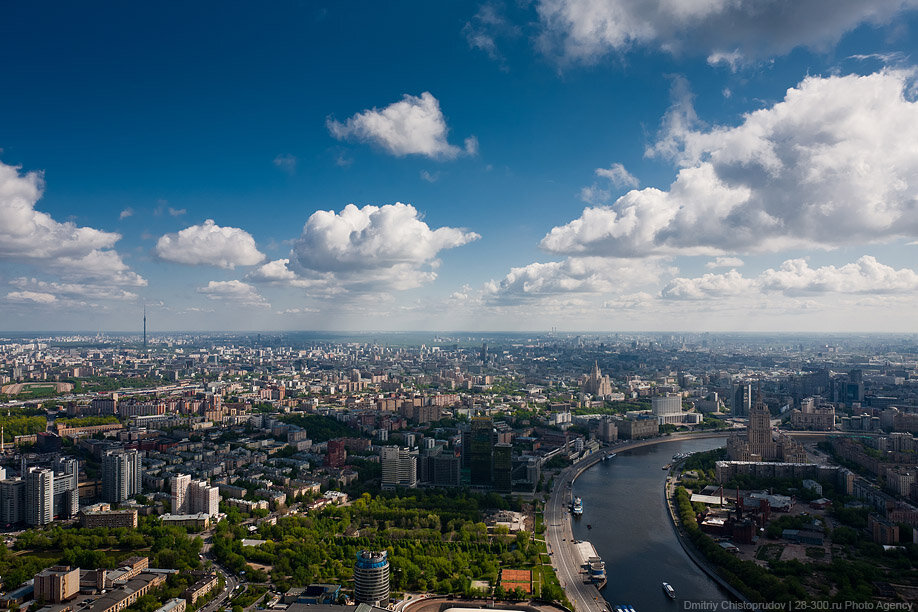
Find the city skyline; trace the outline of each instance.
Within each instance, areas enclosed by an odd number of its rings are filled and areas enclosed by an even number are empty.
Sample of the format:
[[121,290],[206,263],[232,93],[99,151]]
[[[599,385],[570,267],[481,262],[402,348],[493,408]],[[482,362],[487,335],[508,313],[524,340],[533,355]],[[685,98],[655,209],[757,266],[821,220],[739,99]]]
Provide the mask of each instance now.
[[162,332],[237,330],[683,331],[914,332],[918,290],[918,115],[914,1],[759,3],[754,7],[710,1],[672,10],[663,2],[540,1],[366,6],[280,3],[267,7],[206,3],[179,9],[48,3],[4,7],[0,40],[7,95],[0,98],[0,331],[127,331]]

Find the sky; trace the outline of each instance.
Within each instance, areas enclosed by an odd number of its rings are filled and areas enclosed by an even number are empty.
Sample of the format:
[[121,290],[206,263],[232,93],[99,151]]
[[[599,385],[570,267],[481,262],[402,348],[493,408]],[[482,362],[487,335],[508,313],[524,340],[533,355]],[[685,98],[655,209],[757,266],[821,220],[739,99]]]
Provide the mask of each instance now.
[[514,0],[478,2],[241,2],[83,3],[38,1],[0,4],[0,331],[139,331],[145,307],[150,330],[368,330],[751,331],[918,332],[918,0]]

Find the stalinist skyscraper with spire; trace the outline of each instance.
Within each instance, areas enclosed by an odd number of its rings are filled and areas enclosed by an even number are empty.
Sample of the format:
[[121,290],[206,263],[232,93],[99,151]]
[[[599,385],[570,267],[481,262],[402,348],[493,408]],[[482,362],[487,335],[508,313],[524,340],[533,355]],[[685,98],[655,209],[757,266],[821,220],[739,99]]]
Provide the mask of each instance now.
[[603,376],[598,365],[598,362],[594,362],[594,367],[589,375],[582,378],[581,383],[581,387],[583,392],[596,396],[604,397],[612,394],[613,390],[610,378],[608,375]]
[[145,307],[144,305],[143,318],[143,347],[145,351],[147,348],[147,344],[146,321],[146,312]]

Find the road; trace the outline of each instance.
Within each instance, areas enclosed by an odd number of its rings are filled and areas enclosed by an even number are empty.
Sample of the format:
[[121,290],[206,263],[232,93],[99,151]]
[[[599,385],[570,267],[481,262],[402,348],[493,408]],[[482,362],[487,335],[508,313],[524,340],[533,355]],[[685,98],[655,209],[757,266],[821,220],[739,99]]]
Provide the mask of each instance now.
[[607,603],[601,596],[598,589],[590,583],[583,583],[586,575],[582,570],[580,556],[573,541],[570,512],[571,490],[569,486],[582,468],[599,460],[605,452],[600,452],[590,456],[565,469],[556,476],[550,498],[545,507],[544,516],[546,527],[546,540],[555,571],[568,598],[577,612],[598,612],[608,610]]
[[201,556],[202,560],[206,558],[212,561],[212,569],[224,578],[225,584],[223,591],[219,594],[209,603],[199,609],[199,612],[214,612],[222,606],[226,604],[228,600],[232,595],[236,587],[242,582],[225,568],[220,565],[213,557],[210,553],[214,529],[212,528],[200,534],[204,542],[202,547]]
[[214,569],[225,578],[225,585],[224,590],[206,605],[199,609],[199,612],[214,612],[219,608],[225,604],[234,591],[238,583],[236,578],[230,572],[226,571],[220,566],[214,563]]

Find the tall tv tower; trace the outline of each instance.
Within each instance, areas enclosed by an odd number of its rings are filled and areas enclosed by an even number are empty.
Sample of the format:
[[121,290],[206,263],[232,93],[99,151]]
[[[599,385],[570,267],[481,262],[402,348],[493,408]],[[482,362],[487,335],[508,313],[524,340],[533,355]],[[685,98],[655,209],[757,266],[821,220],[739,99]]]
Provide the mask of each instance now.
[[145,306],[144,304],[143,317],[143,347],[145,351],[147,348],[146,321],[146,313]]

